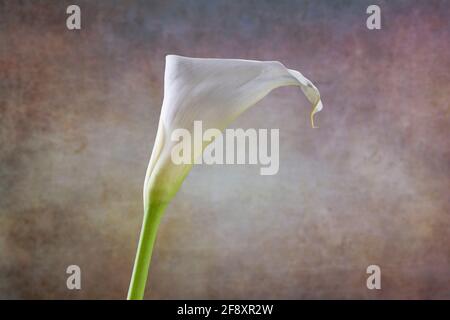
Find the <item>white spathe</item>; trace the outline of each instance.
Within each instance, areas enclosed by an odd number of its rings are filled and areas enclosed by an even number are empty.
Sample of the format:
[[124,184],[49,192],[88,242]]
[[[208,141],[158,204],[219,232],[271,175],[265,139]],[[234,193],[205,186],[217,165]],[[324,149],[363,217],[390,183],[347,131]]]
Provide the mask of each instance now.
[[[261,61],[230,59],[191,58],[174,55],[167,55],[166,62],[164,84],[164,97],[156,140],[153,149],[146,175],[144,186],[144,204],[146,213],[150,206],[159,206],[167,204],[176,193],[193,164],[174,165],[171,160],[171,151],[176,143],[170,139],[173,130],[183,128],[193,132],[194,121],[202,121],[204,130],[215,128],[222,130],[235,120],[240,114],[263,98],[273,89],[284,86],[300,86],[307,98],[313,106],[311,114],[311,123],[314,128],[313,115],[322,109],[322,105],[318,89],[298,71],[286,68],[283,64],[277,61]],[[192,151],[194,159],[201,155],[208,142]]]

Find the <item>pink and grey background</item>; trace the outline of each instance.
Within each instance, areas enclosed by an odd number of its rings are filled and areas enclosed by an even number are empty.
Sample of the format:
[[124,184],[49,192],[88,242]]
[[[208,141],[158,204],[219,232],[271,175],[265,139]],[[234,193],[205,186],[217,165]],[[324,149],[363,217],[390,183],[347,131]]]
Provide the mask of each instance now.
[[[291,87],[277,89],[232,125],[241,128],[280,128],[280,170],[276,176],[259,176],[259,166],[198,166],[193,169],[164,215],[154,251],[146,299],[190,298],[387,299],[450,299],[450,144],[449,140],[450,62],[450,3],[446,1],[80,1],[10,1],[0,1],[0,299],[121,299],[126,297],[142,218],[142,184],[157,128],[163,94],[164,55],[275,60],[303,73],[316,84],[322,94],[324,109],[315,120],[320,129],[311,129],[309,122],[310,106],[299,88]],[[72,3],[81,6],[82,30],[69,32],[66,27],[66,7]],[[73,263],[82,269],[82,291],[71,291],[66,288],[66,268]],[[382,291],[366,289],[366,267],[372,264],[382,267]],[[366,29],[366,8],[373,3],[381,6],[382,30]]]

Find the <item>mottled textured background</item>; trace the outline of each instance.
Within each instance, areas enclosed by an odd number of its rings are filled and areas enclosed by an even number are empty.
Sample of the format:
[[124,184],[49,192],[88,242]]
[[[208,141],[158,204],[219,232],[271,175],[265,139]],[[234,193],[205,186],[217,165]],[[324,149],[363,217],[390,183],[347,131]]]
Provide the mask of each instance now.
[[[8,1],[0,2],[0,298],[74,299],[85,298],[124,298],[127,292],[142,216],[141,191],[146,166],[156,132],[161,103],[165,54],[174,53],[188,56],[277,60],[307,75],[320,89],[325,107],[316,119],[320,129],[309,128],[309,105],[298,87],[277,89],[233,124],[243,128],[280,128],[280,170],[277,176],[259,176],[259,166],[195,166],[165,214],[156,243],[146,296],[152,299],[167,298],[450,298],[450,144],[449,139],[450,1],[39,1]],[[82,31],[67,31],[65,8],[76,2],[82,9]],[[370,31],[365,27],[367,5],[377,3],[382,9],[382,30]],[[67,291],[65,269],[72,263],[82,268],[82,291]],[[366,266],[376,264],[382,268],[382,291],[366,289]]]

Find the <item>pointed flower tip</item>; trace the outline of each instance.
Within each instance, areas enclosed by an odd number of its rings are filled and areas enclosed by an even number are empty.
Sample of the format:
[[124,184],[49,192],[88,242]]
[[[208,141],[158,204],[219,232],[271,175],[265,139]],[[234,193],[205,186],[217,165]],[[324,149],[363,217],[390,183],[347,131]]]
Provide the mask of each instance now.
[[314,121],[314,115],[323,109],[323,105],[319,97],[319,100],[315,105],[312,111],[311,112],[310,116],[311,126],[313,128],[320,128],[317,126],[315,126]]

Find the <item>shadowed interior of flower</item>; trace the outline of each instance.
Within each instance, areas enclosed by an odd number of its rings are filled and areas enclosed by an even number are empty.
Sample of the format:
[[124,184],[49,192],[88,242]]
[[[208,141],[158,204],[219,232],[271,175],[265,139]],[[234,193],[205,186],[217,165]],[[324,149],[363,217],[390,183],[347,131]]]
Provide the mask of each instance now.
[[[313,115],[322,109],[322,105],[318,89],[298,71],[289,69],[278,61],[259,61],[232,59],[213,59],[191,58],[174,55],[167,55],[164,82],[164,99],[156,138],[146,174],[143,193],[144,203],[144,216],[133,273],[127,299],[142,299],[144,293],[153,245],[160,220],[166,206],[176,193],[192,167],[193,160],[188,164],[173,164],[171,157],[172,148],[178,143],[171,139],[172,131],[183,128],[193,133],[194,121],[201,121],[204,129],[218,129],[218,132],[222,131],[234,121],[239,115],[262,99],[273,89],[284,86],[300,86],[304,94],[313,106],[311,114],[311,124],[314,128]],[[201,156],[207,145],[214,139],[201,145],[194,145],[191,156],[192,160]]]

